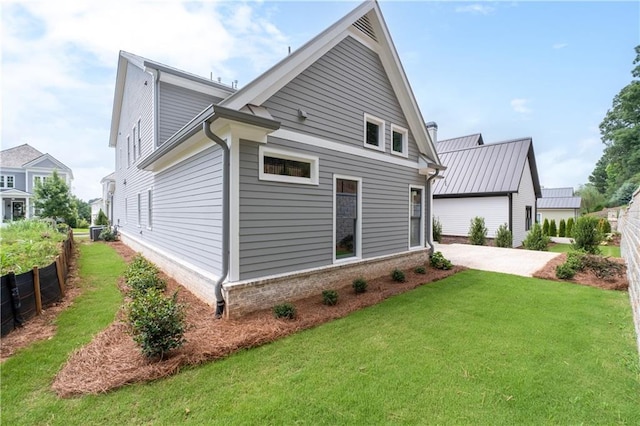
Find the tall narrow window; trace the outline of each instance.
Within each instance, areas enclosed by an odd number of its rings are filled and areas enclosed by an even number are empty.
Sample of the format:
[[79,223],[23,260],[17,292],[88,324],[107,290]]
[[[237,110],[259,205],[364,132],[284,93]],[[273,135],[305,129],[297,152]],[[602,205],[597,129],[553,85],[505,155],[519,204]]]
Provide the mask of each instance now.
[[5,177],[4,175],[0,175],[0,188],[4,188],[5,186]]
[[138,153],[137,145],[138,141],[136,135],[136,127],[133,127],[132,131],[133,151],[133,161],[135,164],[137,157],[137,151]]
[[411,187],[410,192],[410,247],[421,247],[423,244],[423,208],[423,188]]
[[152,189],[148,189],[147,194],[148,205],[147,206],[147,228],[151,230],[152,224]]
[[532,225],[532,207],[530,206],[526,206],[525,209],[525,230],[528,231],[529,231]]
[[357,179],[344,178],[335,176],[335,198],[334,202],[335,214],[335,258],[336,260],[360,256],[361,251],[360,246],[361,239],[360,232],[360,214],[361,210],[360,191],[361,180]]
[[138,157],[141,157],[141,142],[142,144],[141,137],[141,119],[138,119],[137,124],[137,129],[138,147]]
[[14,176],[6,176],[6,188],[14,188],[15,186],[15,180]]
[[130,136],[127,136],[127,163],[128,167],[130,166],[131,162],[131,143]]
[[137,195],[137,224],[140,228],[141,225],[142,209],[141,203],[142,205],[142,195],[143,194],[139,193]]

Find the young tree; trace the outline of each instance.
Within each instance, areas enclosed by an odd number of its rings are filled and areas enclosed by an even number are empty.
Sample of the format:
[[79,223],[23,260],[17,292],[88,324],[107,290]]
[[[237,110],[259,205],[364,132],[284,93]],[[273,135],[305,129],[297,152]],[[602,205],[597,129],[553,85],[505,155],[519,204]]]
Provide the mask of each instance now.
[[559,227],[558,234],[559,237],[565,237],[566,235],[566,223],[564,219],[561,219],[559,223]]
[[488,230],[485,226],[485,222],[483,217],[475,217],[471,222],[468,236],[471,244],[476,245],[485,245]]
[[574,224],[574,218],[570,218],[567,220],[566,227],[566,233],[565,231],[566,237],[571,237],[572,235],[573,228]]
[[549,236],[549,220],[546,218],[545,218],[543,223],[542,230],[542,234],[546,236]]
[[549,226],[549,233],[548,235],[552,237],[556,237],[557,235],[557,227],[555,219],[551,219]]
[[62,220],[69,225],[77,219],[77,212],[70,191],[69,187],[64,180],[60,178],[56,171],[54,171],[51,179],[47,179],[44,183],[37,183],[34,192],[35,207],[40,210],[40,217],[44,217],[51,218],[57,221]]
[[108,218],[102,209],[100,209],[96,219],[96,223],[95,224],[101,226],[99,225],[107,226],[109,225],[109,221]]

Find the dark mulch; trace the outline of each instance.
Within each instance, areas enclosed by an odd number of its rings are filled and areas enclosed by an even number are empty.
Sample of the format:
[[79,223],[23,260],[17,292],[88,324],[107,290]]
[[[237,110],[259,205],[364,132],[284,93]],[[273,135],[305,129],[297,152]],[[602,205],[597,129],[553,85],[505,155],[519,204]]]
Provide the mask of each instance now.
[[[598,278],[594,272],[590,270],[586,270],[579,272],[570,280],[561,280],[556,277],[556,267],[566,261],[567,257],[567,253],[563,253],[553,259],[542,268],[535,273],[534,277],[550,280],[572,282],[572,283],[596,287],[608,290],[619,290],[626,291],[628,288],[628,281],[626,273],[616,276],[611,279],[606,279]],[[619,258],[609,258],[610,260],[625,266],[624,260]]]

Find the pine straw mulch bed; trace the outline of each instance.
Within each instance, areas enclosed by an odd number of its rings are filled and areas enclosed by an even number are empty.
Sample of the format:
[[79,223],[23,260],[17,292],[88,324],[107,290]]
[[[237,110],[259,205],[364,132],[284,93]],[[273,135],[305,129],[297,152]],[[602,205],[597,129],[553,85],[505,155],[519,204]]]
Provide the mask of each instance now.
[[[171,352],[170,356],[163,360],[148,361],[140,352],[128,334],[123,311],[119,312],[115,321],[107,329],[95,336],[92,342],[72,354],[67,363],[57,375],[52,386],[56,393],[62,397],[86,394],[97,394],[132,383],[150,381],[176,373],[183,366],[199,364],[208,361],[223,358],[241,349],[251,348],[268,343],[301,330],[307,329],[347,315],[352,312],[378,303],[391,296],[405,292],[426,283],[441,279],[461,271],[463,267],[455,267],[447,272],[427,267],[427,274],[418,274],[412,271],[406,271],[407,282],[397,283],[386,277],[368,281],[367,293],[358,295],[354,293],[349,282],[338,290],[339,298],[338,304],[334,306],[323,306],[321,295],[295,301],[298,316],[293,320],[280,320],[273,317],[271,310],[256,312],[239,319],[214,320],[214,308],[206,304],[178,284],[175,280],[167,278],[167,294],[178,292],[178,301],[186,305],[188,329],[185,334],[186,342],[182,348]],[[112,245],[128,263],[136,253],[122,243],[117,242]],[[124,288],[122,278],[119,287]]]
[[598,278],[591,270],[585,270],[577,272],[573,279],[567,280],[561,280],[556,277],[556,267],[567,261],[567,254],[563,253],[556,257],[546,264],[545,267],[535,272],[533,276],[539,278],[550,280],[569,282],[577,284],[596,287],[608,290],[619,290],[624,291],[628,290],[628,282],[625,263],[623,259],[619,258],[610,258],[608,259],[624,266],[625,273],[615,276],[611,279],[606,279]]

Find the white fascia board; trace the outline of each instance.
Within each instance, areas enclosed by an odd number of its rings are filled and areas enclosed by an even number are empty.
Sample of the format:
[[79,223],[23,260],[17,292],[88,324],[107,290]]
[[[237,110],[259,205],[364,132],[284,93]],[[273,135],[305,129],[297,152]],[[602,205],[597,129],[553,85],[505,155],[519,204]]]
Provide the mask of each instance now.
[[260,105],[337,44],[349,34],[349,29],[353,23],[378,5],[372,1],[366,1],[357,7],[351,12],[281,61],[244,87],[223,101],[219,105],[234,109],[239,109],[248,104]]
[[124,89],[127,71],[127,67],[129,62],[123,51],[120,51],[118,62],[113,104],[111,122],[111,126],[109,140],[109,147],[116,147],[122,104],[124,93]]
[[[165,71],[160,71],[160,81],[180,87],[221,98],[225,98],[229,96],[229,92],[218,88],[201,83],[169,73]],[[151,72],[156,72],[156,70],[150,67],[146,67],[144,71]]]

